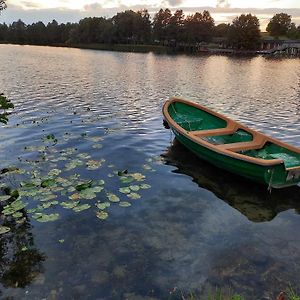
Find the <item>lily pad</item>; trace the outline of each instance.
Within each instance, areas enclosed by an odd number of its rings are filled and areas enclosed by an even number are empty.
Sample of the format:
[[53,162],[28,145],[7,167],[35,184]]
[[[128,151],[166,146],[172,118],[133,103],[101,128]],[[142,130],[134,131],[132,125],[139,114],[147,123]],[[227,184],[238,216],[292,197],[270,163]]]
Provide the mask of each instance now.
[[74,202],[61,202],[60,205],[64,208],[68,209],[72,209],[76,207],[80,202],[78,201]]
[[95,170],[99,169],[102,165],[102,161],[90,160],[85,164],[87,165],[87,169],[90,170]]
[[135,193],[134,193],[127,194],[128,197],[134,200],[140,199],[141,197],[139,194]]
[[107,193],[107,199],[108,197],[109,201],[114,202],[119,202],[120,201],[119,197],[112,193]]
[[75,201],[81,199],[81,195],[78,193],[74,193],[76,194],[71,194],[73,195],[69,196],[69,199]]
[[122,183],[127,184],[125,183],[130,183],[134,181],[134,180],[135,179],[130,176],[121,176],[119,177]]
[[21,212],[17,212],[12,215],[12,216],[17,219],[23,217],[23,214]]
[[142,189],[150,189],[151,187],[151,185],[147,184],[141,184],[140,187]]
[[84,205],[79,205],[73,208],[73,211],[78,212],[79,212],[89,209],[91,206],[88,204],[82,204]]
[[55,184],[55,180],[53,179],[45,179],[47,180],[43,180],[41,183],[41,187],[45,188],[47,187],[54,186]]
[[10,230],[10,228],[6,226],[0,226],[0,235],[3,234],[8,233]]
[[75,187],[77,191],[80,191],[90,188],[92,185],[93,180],[90,180],[90,181],[79,184]]
[[131,193],[131,191],[129,187],[121,187],[123,188],[119,188],[119,191],[122,193],[127,194]]
[[19,198],[18,200],[16,200],[10,204],[4,207],[4,210],[1,212],[5,215],[11,215],[15,213],[16,212],[21,210],[27,206],[27,203],[22,202]]
[[110,207],[110,203],[108,202],[100,203],[99,201],[96,205],[97,208],[101,210],[103,210],[109,207]]
[[47,215],[48,214],[40,214],[36,213],[33,217],[37,220],[35,221],[42,222],[48,222],[57,221],[55,220],[59,219],[59,214],[56,213]]
[[97,218],[102,219],[100,220],[104,220],[108,218],[108,213],[104,211],[98,211],[96,214]]
[[89,199],[87,200],[93,199],[97,197],[98,196],[94,193],[92,188],[91,188],[84,190],[79,193],[80,197],[84,199]]
[[104,185],[105,183],[105,181],[103,180],[99,180],[99,185]]
[[1,196],[0,197],[0,202],[5,201],[11,198],[11,196],[9,195],[3,195]]
[[126,201],[123,201],[119,203],[119,206],[124,207],[130,207],[131,205],[132,204]]
[[137,185],[132,185],[128,187],[133,191],[139,191],[140,187]]
[[57,169],[53,169],[49,171],[48,176],[58,176],[61,172],[61,170]]
[[142,174],[140,173],[133,173],[129,175],[137,181],[141,181],[145,180],[146,177]]

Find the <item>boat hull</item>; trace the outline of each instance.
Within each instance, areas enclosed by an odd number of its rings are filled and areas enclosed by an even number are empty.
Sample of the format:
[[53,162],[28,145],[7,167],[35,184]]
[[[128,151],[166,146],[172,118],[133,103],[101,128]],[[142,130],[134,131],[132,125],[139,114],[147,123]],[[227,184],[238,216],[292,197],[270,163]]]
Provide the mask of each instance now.
[[177,140],[200,158],[220,168],[244,177],[265,185],[275,188],[281,188],[297,184],[299,180],[286,180],[288,175],[283,165],[266,166],[258,165],[254,163],[236,159],[216,152],[205,147],[197,143],[185,136],[181,134],[175,129],[171,127],[172,130]]

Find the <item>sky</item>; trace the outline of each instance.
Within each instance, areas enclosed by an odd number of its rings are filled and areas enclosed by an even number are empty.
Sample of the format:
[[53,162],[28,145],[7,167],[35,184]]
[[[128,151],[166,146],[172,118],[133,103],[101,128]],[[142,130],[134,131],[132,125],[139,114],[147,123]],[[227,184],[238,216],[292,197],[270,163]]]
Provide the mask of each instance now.
[[119,12],[128,9],[136,10],[144,8],[148,9],[151,16],[161,8],[170,8],[173,12],[177,9],[182,9],[186,15],[191,14],[197,11],[209,10],[215,20],[216,24],[224,22],[229,23],[237,16],[243,13],[250,13],[254,14],[260,19],[261,29],[264,30],[271,17],[276,13],[285,12],[292,16],[292,20],[298,25],[300,25],[300,0],[204,0],[108,0],[15,0],[7,0],[8,8],[0,16],[0,23],[10,23],[16,20],[21,19],[28,24],[39,21],[46,23],[55,19],[59,22],[77,22],[84,17],[93,16],[99,16],[110,17]]

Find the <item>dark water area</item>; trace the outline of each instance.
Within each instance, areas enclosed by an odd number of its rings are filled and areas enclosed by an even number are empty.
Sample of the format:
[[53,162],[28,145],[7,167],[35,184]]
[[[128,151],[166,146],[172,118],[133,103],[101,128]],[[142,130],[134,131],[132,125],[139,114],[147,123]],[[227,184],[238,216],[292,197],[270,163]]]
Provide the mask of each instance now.
[[[8,227],[10,231],[0,235],[0,298],[25,299],[179,299],[192,293],[202,298],[209,290],[218,287],[240,293],[247,299],[271,299],[291,285],[300,292],[300,186],[272,191],[214,167],[200,160],[175,141],[170,132],[163,127],[161,109],[165,100],[171,96],[179,96],[201,103],[259,130],[300,147],[300,59],[237,58],[220,56],[199,57],[125,53],[43,47],[0,45],[0,88],[16,106],[7,126],[1,126],[0,154],[1,168],[14,167],[18,170],[1,176],[1,183],[19,190],[24,208],[18,210],[19,214],[0,214],[0,226]],[[82,191],[76,189],[83,184],[91,185]],[[1,197],[0,207],[7,205]]]

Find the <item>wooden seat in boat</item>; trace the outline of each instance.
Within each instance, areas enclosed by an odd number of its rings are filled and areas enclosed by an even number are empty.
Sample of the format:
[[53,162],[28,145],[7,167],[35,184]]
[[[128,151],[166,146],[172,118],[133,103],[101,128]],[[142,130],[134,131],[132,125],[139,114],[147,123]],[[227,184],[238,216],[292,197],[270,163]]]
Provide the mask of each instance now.
[[189,133],[198,137],[211,136],[226,135],[235,133],[237,129],[237,125],[233,122],[229,122],[226,127],[222,128],[212,129],[204,130],[190,131]]

